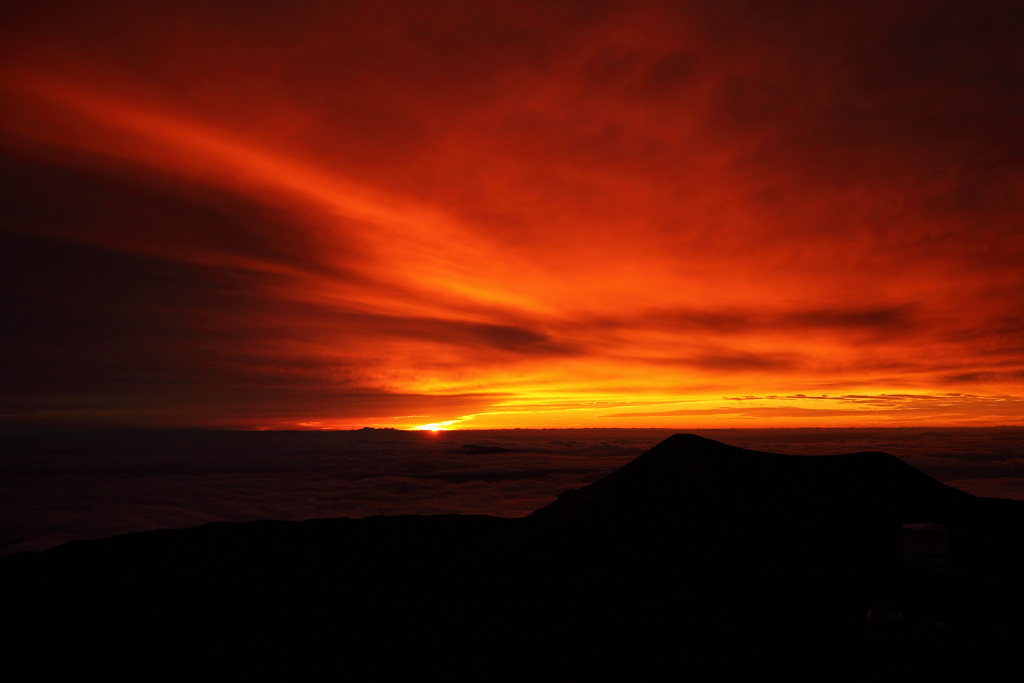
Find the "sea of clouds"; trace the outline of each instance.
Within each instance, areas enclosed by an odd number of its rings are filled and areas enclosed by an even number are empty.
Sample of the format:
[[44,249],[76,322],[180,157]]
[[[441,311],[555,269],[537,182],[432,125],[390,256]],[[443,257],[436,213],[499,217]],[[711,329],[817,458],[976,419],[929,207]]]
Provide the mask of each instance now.
[[[39,551],[69,541],[164,528],[179,528],[219,521],[235,522],[262,519],[297,520],[326,517],[416,514],[484,514],[520,517],[551,502],[562,491],[589,483],[620,467],[679,429],[561,429],[428,432],[373,430],[322,432],[240,432],[184,430],[0,435],[0,557],[22,551]],[[777,453],[820,455],[865,451],[886,451],[945,483],[977,495],[1024,500],[1024,428],[980,428],[958,429],[905,428],[901,429],[736,429],[688,431],[736,446]]]

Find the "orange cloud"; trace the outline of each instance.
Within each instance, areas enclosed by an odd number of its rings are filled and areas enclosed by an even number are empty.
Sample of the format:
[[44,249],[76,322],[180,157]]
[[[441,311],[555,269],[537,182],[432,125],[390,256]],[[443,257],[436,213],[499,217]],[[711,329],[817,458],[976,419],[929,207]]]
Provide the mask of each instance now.
[[[1024,418],[1017,396],[1024,380],[1021,168],[1018,10],[998,2],[972,5],[969,22],[952,9],[886,2],[845,8],[719,3],[714,9],[668,3],[581,5],[355,3],[342,8],[307,2],[285,7],[187,3],[166,7],[113,2],[83,8],[46,2],[5,9],[2,125],[4,233],[8,384],[0,411],[13,424],[218,424],[240,426],[412,426],[445,422],[465,426],[665,425],[665,420],[735,420],[762,425],[891,423],[1017,424]],[[739,410],[722,396],[818,393],[962,397],[939,410],[895,404],[767,405]],[[673,406],[683,401],[694,406],[617,413],[594,406]]]

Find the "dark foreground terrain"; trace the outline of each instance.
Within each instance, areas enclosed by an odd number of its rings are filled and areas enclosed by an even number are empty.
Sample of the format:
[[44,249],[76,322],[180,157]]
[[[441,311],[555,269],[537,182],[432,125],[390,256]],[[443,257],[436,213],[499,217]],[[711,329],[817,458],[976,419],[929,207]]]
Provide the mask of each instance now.
[[[979,498],[941,484],[883,452],[814,457],[776,455],[735,448],[693,435],[675,435],[617,471],[519,520],[484,516],[381,517],[283,522],[220,523],[65,544],[42,553],[23,553],[0,560],[5,669],[40,678],[55,672],[76,678],[127,675],[147,678],[276,676],[390,680],[437,676],[491,680],[695,677],[699,680],[755,680],[774,674],[788,680],[989,680],[1022,675],[1016,652],[1024,632],[1024,506],[1022,502]],[[903,569],[901,523],[937,521],[951,530],[952,564],[940,570]],[[864,617],[872,606],[881,618],[868,625]]]

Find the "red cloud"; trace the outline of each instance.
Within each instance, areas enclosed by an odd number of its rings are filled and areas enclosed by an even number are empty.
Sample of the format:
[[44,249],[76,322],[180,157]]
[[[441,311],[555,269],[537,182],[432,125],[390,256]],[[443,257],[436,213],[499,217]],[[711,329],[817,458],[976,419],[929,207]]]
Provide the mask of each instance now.
[[[1011,3],[860,3],[843,8],[792,3],[641,4],[457,3],[289,3],[288,8],[237,3],[37,3],[14,3],[0,14],[2,116],[5,316],[4,419],[26,425],[100,420],[112,424],[342,424],[429,412],[433,423],[477,414],[477,424],[512,420],[512,402],[530,424],[574,424],[581,412],[547,410],[556,402],[709,400],[724,394],[786,394],[808,387],[880,393],[968,389],[982,401],[1019,391],[1022,374],[1022,173],[1020,8]],[[981,403],[961,414],[980,421],[1019,422],[1021,413],[986,415]]]

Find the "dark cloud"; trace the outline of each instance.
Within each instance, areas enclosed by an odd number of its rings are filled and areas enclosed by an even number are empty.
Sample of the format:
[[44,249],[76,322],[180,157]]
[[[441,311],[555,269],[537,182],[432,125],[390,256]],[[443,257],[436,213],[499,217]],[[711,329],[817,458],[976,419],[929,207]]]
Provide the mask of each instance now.
[[348,329],[356,329],[368,334],[390,335],[459,346],[481,346],[495,352],[530,355],[573,355],[580,352],[569,345],[554,341],[546,334],[518,326],[477,323],[463,321],[413,317],[400,317],[349,312],[337,312],[334,317],[339,326]]
[[826,309],[792,310],[779,309],[775,310],[673,310],[651,311],[631,319],[605,319],[587,322],[597,328],[630,328],[643,325],[661,329],[678,329],[723,334],[739,334],[769,330],[818,330],[861,331],[879,334],[907,331],[917,326],[914,307],[909,304],[897,307],[863,308],[854,307]]
[[648,362],[659,365],[681,365],[727,373],[732,372],[761,371],[769,371],[790,368],[797,363],[792,357],[767,356],[759,354],[739,352],[725,352],[723,353],[708,353],[689,358],[656,359]]
[[1007,382],[1012,383],[1024,382],[1024,370],[1011,370],[1006,372],[981,371],[947,375],[942,376],[939,380],[942,384],[958,385],[961,384],[974,384],[997,383]]
[[879,333],[889,333],[907,331],[914,326],[911,306],[902,306],[864,310],[850,309],[816,310],[795,312],[783,316],[780,322],[786,326],[791,325],[796,328],[818,328],[842,330],[866,330]]
[[241,193],[188,181],[150,167],[100,155],[43,147],[30,150],[11,141],[0,146],[0,202],[6,218],[5,231],[104,247],[127,253],[136,252],[177,261],[250,263],[252,267],[289,267],[322,274],[344,281],[357,277],[343,267],[362,257],[337,234],[329,240],[317,239],[315,230],[290,213]]

